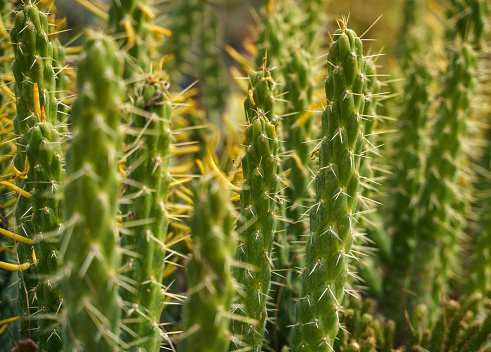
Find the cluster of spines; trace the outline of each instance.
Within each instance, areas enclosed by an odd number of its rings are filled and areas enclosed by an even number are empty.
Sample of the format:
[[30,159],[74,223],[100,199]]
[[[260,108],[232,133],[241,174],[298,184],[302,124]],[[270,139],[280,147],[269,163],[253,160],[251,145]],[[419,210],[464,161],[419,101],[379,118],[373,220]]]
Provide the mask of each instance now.
[[230,339],[230,310],[233,299],[233,292],[232,265],[236,242],[233,230],[234,220],[234,212],[227,190],[227,186],[218,178],[206,175],[199,183],[195,191],[194,200],[195,210],[191,223],[193,242],[193,256],[189,261],[187,265],[188,297],[184,306],[183,327],[186,337],[180,342],[179,350],[184,352],[191,351],[197,351],[224,352],[228,350]]
[[352,257],[351,248],[355,236],[354,227],[354,211],[358,202],[359,168],[363,146],[362,129],[362,116],[365,101],[362,96],[364,83],[363,72],[363,48],[361,40],[354,31],[345,28],[343,22],[339,21],[342,28],[336,31],[328,55],[328,76],[325,83],[325,88],[328,105],[322,115],[322,129],[324,136],[320,143],[319,156],[319,171],[315,178],[316,202],[310,209],[310,235],[306,238],[305,261],[306,265],[302,274],[303,279],[302,294],[297,303],[297,323],[295,327],[292,345],[294,351],[331,351],[340,326],[339,315],[345,291],[349,290],[346,286],[346,281],[349,275],[348,264],[348,257]]
[[128,255],[124,257],[123,267],[127,267],[125,275],[130,288],[123,288],[121,295],[124,301],[128,331],[123,332],[122,339],[133,348],[141,347],[148,351],[153,351],[159,348],[162,338],[162,333],[159,324],[163,306],[165,290],[162,284],[166,258],[166,241],[168,222],[166,203],[170,181],[168,167],[170,155],[170,124],[171,106],[167,90],[167,82],[152,76],[137,89],[140,95],[136,98],[128,144],[127,172],[129,181],[125,193],[126,202],[124,223],[129,227],[122,236],[122,245]]
[[238,317],[234,320],[232,332],[235,336],[231,348],[236,350],[248,345],[254,351],[260,351],[262,345],[266,319],[268,315],[266,305],[270,288],[273,254],[273,247],[275,227],[275,217],[277,198],[278,143],[275,127],[271,120],[274,120],[274,93],[275,84],[267,70],[262,70],[251,75],[250,79],[252,87],[244,105],[247,118],[249,125],[246,130],[245,135],[246,152],[242,160],[242,168],[244,181],[240,195],[240,214],[237,226],[237,230],[239,237],[239,243],[236,253],[236,260],[241,263],[234,270],[234,276],[240,287],[234,313],[248,318],[244,320]]
[[119,237],[116,219],[121,184],[118,169],[119,154],[122,147],[122,138],[120,124],[120,109],[124,95],[122,59],[114,41],[108,37],[91,33],[85,42],[82,57],[78,65],[77,84],[78,95],[72,109],[72,128],[73,138],[67,153],[67,180],[65,190],[65,211],[65,225],[62,243],[62,252],[64,264],[64,275],[62,281],[62,289],[66,311],[64,335],[64,350],[107,351],[115,351],[119,343],[120,300],[117,287],[120,264],[120,253],[118,247]]

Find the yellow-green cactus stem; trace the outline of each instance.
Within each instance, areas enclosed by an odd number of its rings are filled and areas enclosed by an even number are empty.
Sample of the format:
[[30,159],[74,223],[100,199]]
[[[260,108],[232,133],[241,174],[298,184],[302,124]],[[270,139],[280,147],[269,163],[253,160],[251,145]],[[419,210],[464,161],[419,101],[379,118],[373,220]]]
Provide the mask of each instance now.
[[286,52],[287,28],[283,15],[278,11],[274,11],[271,4],[268,8],[267,14],[263,18],[263,22],[261,23],[257,41],[258,52],[256,56],[256,67],[261,67],[263,64],[266,67],[272,67],[278,65],[283,58],[287,56]]
[[155,48],[155,38],[152,32],[147,29],[148,24],[150,24],[156,15],[150,7],[152,1],[148,0],[112,0],[109,12],[109,22],[115,32],[119,36],[124,35],[124,41],[122,41],[122,48],[128,51],[129,57],[126,61],[125,76],[130,78],[133,74],[140,75],[143,73],[147,73],[152,63],[156,61],[154,46]]
[[67,179],[65,192],[65,227],[63,235],[62,248],[64,264],[64,276],[62,280],[62,289],[66,311],[63,350],[68,351],[113,351],[118,350],[120,311],[119,296],[117,286],[120,257],[118,249],[119,236],[116,215],[121,182],[118,170],[119,152],[122,147],[122,137],[120,125],[120,109],[124,95],[122,54],[118,50],[113,40],[106,36],[91,33],[85,43],[81,60],[78,65],[77,82],[78,95],[72,109],[72,124],[73,138],[67,153]]
[[363,46],[361,40],[353,30],[345,28],[340,20],[341,28],[336,31],[328,55],[328,76],[325,83],[325,89],[328,105],[322,115],[322,131],[324,136],[320,144],[319,155],[319,171],[315,177],[316,201],[310,211],[310,236],[306,238],[305,265],[302,274],[302,294],[297,303],[297,322],[294,326],[292,351],[331,351],[340,326],[339,315],[345,292],[348,288],[346,282],[349,275],[348,258],[353,256],[350,249],[355,238],[354,228],[356,219],[354,212],[358,199],[359,171],[361,154],[363,146],[362,127],[362,115],[364,106],[363,91]]
[[[475,292],[481,292],[483,295],[491,291],[491,201],[486,192],[479,200],[478,205],[479,216],[476,231],[476,237],[474,240],[468,279],[465,286],[465,292],[469,295]],[[480,179],[480,191],[485,192],[491,188],[491,145],[490,134],[488,130],[487,138],[487,144],[481,161],[485,171],[484,175],[479,175]]]
[[449,43],[454,42],[458,37],[469,40],[475,50],[481,50],[484,44],[484,40],[486,37],[486,33],[489,29],[488,10],[490,4],[486,4],[486,0],[451,0],[449,5],[447,17],[451,20],[449,25],[454,27],[453,29],[447,32],[447,39]]
[[122,238],[122,246],[129,253],[135,253],[134,256],[125,256],[123,265],[129,268],[125,275],[132,284],[132,289],[123,289],[121,294],[125,305],[125,318],[128,329],[123,332],[122,339],[135,351],[155,351],[159,349],[163,333],[159,325],[165,297],[161,284],[165,267],[166,248],[165,244],[168,224],[166,201],[169,189],[170,175],[168,170],[169,158],[171,105],[167,91],[167,82],[150,78],[137,88],[138,96],[135,102],[136,110],[133,115],[130,127],[133,137],[129,138],[131,154],[127,159],[127,177],[131,180],[125,193],[129,200],[125,208],[127,225],[135,222],[136,226],[130,226]]
[[[467,131],[466,124],[469,117],[470,107],[470,93],[474,86],[476,60],[474,52],[468,44],[462,43],[452,54],[438,112],[439,117],[435,126],[432,139],[433,143],[427,162],[425,174],[425,182],[419,204],[420,214],[417,227],[417,242],[414,252],[408,289],[416,293],[410,307],[424,302],[429,308],[429,319],[430,325],[434,323],[442,297],[447,294],[448,281],[449,273],[440,271],[442,258],[440,254],[444,249],[445,244],[454,243],[453,237],[459,238],[460,234],[454,229],[449,229],[448,224],[450,224],[456,199],[460,199],[458,182],[459,176],[459,168],[465,157],[462,150],[462,143]],[[453,251],[453,247],[446,250]]]
[[270,287],[273,252],[274,230],[276,203],[276,175],[278,164],[277,156],[278,144],[274,127],[260,109],[254,116],[248,116],[250,124],[247,128],[245,141],[246,153],[242,160],[244,181],[240,195],[240,215],[237,226],[239,237],[239,244],[236,251],[236,260],[240,262],[234,270],[234,277],[240,286],[234,313],[245,318],[236,317],[233,323],[232,332],[235,338],[231,344],[231,350],[236,350],[246,347],[254,351],[260,351],[263,341],[265,324],[268,313],[266,307]]
[[263,65],[260,70],[249,75],[250,88],[244,104],[245,113],[248,122],[251,123],[257,118],[259,111],[275,126],[279,123],[278,118],[275,113],[275,97],[277,84],[272,77],[270,71]]
[[313,99],[313,73],[310,55],[305,50],[300,50],[291,54],[284,69],[286,97],[287,100],[283,123],[283,129],[285,137],[285,150],[292,155],[285,162],[284,170],[289,170],[288,182],[289,186],[285,191],[285,195],[290,202],[286,214],[294,223],[288,226],[288,233],[292,235],[292,241],[299,240],[306,230],[306,226],[299,220],[305,209],[301,206],[306,204],[306,199],[310,197],[307,188],[310,179],[309,170],[311,162],[309,145],[305,141],[311,140],[311,132],[312,118],[308,118],[309,112]]
[[232,264],[236,243],[236,239],[232,230],[234,223],[234,212],[226,186],[221,180],[205,175],[195,190],[194,201],[194,213],[191,223],[191,234],[193,238],[193,256],[189,261],[187,265],[188,297],[184,306],[183,330],[187,336],[179,343],[179,351],[186,352],[227,352],[230,339],[229,322],[233,296],[232,271]]
[[167,43],[166,47],[168,52],[174,54],[174,59],[172,65],[175,74],[181,74],[186,70],[184,67],[189,59],[190,48],[192,49],[196,47],[197,43],[196,39],[199,37],[196,32],[200,22],[202,22],[203,14],[206,5],[206,1],[198,0],[184,0],[180,1],[172,2],[172,7],[170,11],[170,20],[171,18],[170,28],[173,34]]
[[[34,177],[31,169],[34,165],[27,162],[27,151],[32,135],[28,133],[40,120],[55,125],[57,118],[57,102],[55,96],[56,86],[53,56],[53,46],[49,39],[48,18],[35,6],[30,3],[17,9],[13,28],[10,33],[15,58],[13,65],[13,71],[15,79],[15,90],[17,115],[14,121],[14,132],[19,138],[17,142],[17,154],[14,159],[13,164],[16,169],[25,173],[31,171],[26,177]],[[51,307],[57,298],[43,285],[38,287],[38,279],[35,266],[31,266],[28,270],[23,272],[25,287],[21,285],[19,303],[24,316],[22,324],[23,334],[38,341],[37,333],[46,334],[47,324],[39,323],[44,318],[33,319],[31,314],[42,312],[43,307]],[[36,195],[34,201],[21,196],[16,206],[16,232],[31,239],[36,237],[37,231],[49,233],[60,224],[57,204],[45,205],[49,207],[54,206],[47,222],[38,217],[33,218],[33,204],[38,205],[42,192]],[[32,252],[34,248],[19,244],[18,249],[19,258],[21,262],[32,261]],[[26,180],[22,178],[17,178],[16,185],[31,194],[38,185],[31,179]],[[47,267],[45,260],[39,270],[43,280],[49,280],[57,266]],[[42,153],[46,158],[43,162],[43,167],[50,166],[52,153]],[[43,243],[43,239],[39,239],[34,249],[41,251],[46,248]],[[53,170],[57,178],[48,181],[59,182],[60,170]],[[38,174],[37,181],[45,176],[49,178],[47,173],[42,176]],[[49,336],[43,336],[44,342]],[[40,189],[44,189],[44,185],[40,185]],[[55,147],[56,142],[49,147]],[[41,161],[37,159],[36,166]],[[24,296],[28,291],[28,297]]]
[[224,52],[223,31],[219,18],[208,5],[203,18],[200,45],[201,58],[200,63],[200,74],[201,98],[208,120],[217,125],[221,124],[220,119],[220,115],[226,104],[228,93],[226,72],[223,63]]
[[281,232],[277,232],[277,239],[275,268],[281,276],[274,278],[284,287],[280,289],[279,284],[271,295],[278,310],[277,314],[277,320],[268,327],[275,339],[275,347],[278,348],[289,344],[291,335],[288,327],[295,323],[295,299],[299,298],[301,287],[301,280],[299,280],[294,268],[301,266],[301,258],[302,246],[297,245],[306,233],[305,218],[302,222],[301,216],[305,212],[307,201],[311,196],[307,189],[310,178],[309,168],[311,164],[309,146],[305,142],[311,139],[311,121],[309,109],[312,105],[314,84],[311,57],[304,49],[292,53],[287,60],[283,72],[286,84],[284,88],[286,102],[284,106],[282,127],[285,153],[287,156],[282,166],[286,173],[288,186],[284,191],[286,208],[285,213],[290,222],[284,224]]
[[303,1],[301,5],[305,18],[301,26],[301,30],[305,33],[306,41],[303,48],[310,52],[315,52],[324,43],[321,43],[324,33],[326,20],[323,16],[327,13],[327,9],[329,0],[311,0],[309,1]]
[[413,67],[407,70],[409,74],[405,88],[406,98],[400,117],[399,127],[402,132],[401,140],[395,144],[397,158],[392,183],[394,187],[392,205],[393,210],[391,221],[393,225],[392,238],[392,258],[389,273],[386,277],[384,284],[386,303],[390,315],[400,321],[404,315],[402,294],[401,289],[409,289],[407,280],[409,269],[413,259],[417,236],[416,228],[419,215],[419,207],[415,206],[419,201],[423,190],[426,146],[427,107],[430,97],[430,84],[432,79],[426,61],[415,62]]
[[62,346],[62,333],[61,324],[63,312],[63,299],[61,294],[59,278],[60,242],[60,232],[63,220],[62,183],[65,177],[65,172],[62,166],[62,152],[57,130],[48,122],[39,121],[35,126],[30,128],[26,133],[27,149],[27,155],[30,167],[28,173],[28,182],[34,182],[31,201],[32,211],[32,227],[36,235],[34,248],[37,262],[38,284],[36,292],[40,312],[36,314],[40,330],[38,343],[41,350],[54,351],[60,351]]

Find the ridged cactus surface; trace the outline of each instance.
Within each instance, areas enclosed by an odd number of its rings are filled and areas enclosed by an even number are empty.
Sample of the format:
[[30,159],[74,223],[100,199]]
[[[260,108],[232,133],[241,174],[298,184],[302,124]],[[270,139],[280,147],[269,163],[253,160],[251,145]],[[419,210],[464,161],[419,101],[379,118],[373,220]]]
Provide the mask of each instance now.
[[188,333],[178,350],[185,352],[197,351],[222,352],[227,351],[230,340],[229,322],[233,296],[232,265],[236,242],[235,236],[232,230],[234,221],[233,209],[226,186],[218,179],[207,175],[200,182],[195,191],[194,200],[196,207],[191,224],[194,242],[193,256],[187,264],[188,290],[188,297],[184,307],[183,327]]
[[235,336],[231,348],[236,349],[248,347],[255,351],[260,351],[264,334],[265,320],[268,315],[266,307],[270,287],[272,255],[276,202],[276,179],[278,142],[276,138],[275,129],[260,109],[256,116],[250,116],[250,124],[247,128],[245,135],[246,153],[242,160],[244,179],[240,196],[240,214],[237,226],[239,241],[235,257],[240,262],[235,270],[234,276],[240,286],[238,291],[239,295],[234,313],[247,319],[235,318],[232,332]]
[[170,178],[168,167],[170,156],[170,125],[171,105],[165,83],[152,77],[142,83],[140,95],[135,102],[138,110],[133,114],[131,128],[133,137],[130,136],[128,148],[133,151],[127,160],[130,182],[125,194],[129,197],[126,215],[126,224],[137,224],[129,228],[129,233],[122,236],[122,246],[132,255],[124,256],[124,266],[128,265],[128,271],[125,275],[132,284],[131,288],[123,289],[121,294],[125,305],[125,317],[129,330],[123,333],[122,338],[136,351],[138,347],[146,351],[153,351],[159,348],[162,339],[159,324],[165,298],[163,288],[161,284],[165,267],[166,248],[165,244],[168,224],[166,201],[169,189]]
[[[55,315],[61,302],[57,283],[52,280],[57,270],[57,234],[61,225],[61,215],[59,205],[59,184],[63,179],[63,172],[61,164],[62,155],[56,130],[52,127],[57,123],[56,79],[53,57],[53,46],[49,39],[48,18],[33,5],[27,5],[17,9],[14,25],[10,33],[15,56],[13,71],[16,83],[15,88],[17,116],[14,121],[14,133],[20,137],[15,158],[13,164],[17,170],[27,172],[27,181],[21,177],[16,180],[17,185],[33,195],[31,200],[20,196],[16,209],[16,225],[18,234],[36,240],[34,248],[23,245],[18,247],[19,258],[21,262],[32,261],[33,249],[39,256],[39,266],[37,270],[42,280],[36,278],[36,270],[34,266],[24,272],[26,289],[21,285],[19,303],[25,312],[29,311],[23,322],[23,334],[39,340],[41,347],[60,346],[60,336],[48,338],[57,324]],[[31,314],[38,312],[41,306],[41,315],[36,318],[31,318]],[[54,320],[46,319],[47,315],[53,316]],[[28,297],[24,297],[26,290]]]
[[83,52],[83,57],[78,66],[78,77],[77,83],[78,95],[72,110],[72,132],[74,136],[67,153],[67,182],[65,190],[65,209],[65,226],[62,243],[62,249],[64,265],[64,277],[62,281],[62,289],[66,311],[66,319],[64,335],[64,350],[77,351],[118,351],[119,338],[120,302],[118,291],[118,271],[120,266],[119,237],[116,219],[121,182],[118,170],[118,157],[122,148],[122,135],[120,127],[120,109],[123,98],[124,90],[122,79],[123,62],[114,42],[111,38],[93,33],[86,41]]
[[334,33],[328,56],[328,76],[325,82],[325,89],[328,105],[322,116],[322,130],[324,135],[319,152],[319,172],[315,177],[316,202],[310,210],[311,234],[306,239],[305,261],[306,265],[302,274],[303,285],[297,308],[297,323],[295,327],[292,347],[293,351],[331,351],[340,325],[339,314],[345,293],[348,289],[345,285],[349,274],[348,265],[348,257],[352,257],[351,248],[354,238],[354,210],[357,203],[360,157],[363,146],[361,116],[364,104],[362,94],[364,81],[362,73],[363,57],[363,47],[360,39],[352,29],[345,29],[341,21],[342,28]]
[[[463,158],[462,144],[466,136],[467,124],[469,117],[470,98],[469,94],[474,84],[475,55],[471,47],[465,43],[453,53],[448,69],[445,88],[442,93],[443,99],[438,111],[439,118],[435,126],[429,160],[425,173],[425,183],[419,203],[420,213],[417,229],[417,242],[412,263],[412,272],[409,286],[413,292],[416,292],[415,301],[432,307],[429,311],[430,321],[434,321],[437,312],[436,308],[446,291],[448,283],[448,273],[439,271],[440,248],[451,242],[457,241],[461,234],[449,227],[455,201],[459,199],[458,177],[460,164]],[[456,255],[451,252],[446,255]]]

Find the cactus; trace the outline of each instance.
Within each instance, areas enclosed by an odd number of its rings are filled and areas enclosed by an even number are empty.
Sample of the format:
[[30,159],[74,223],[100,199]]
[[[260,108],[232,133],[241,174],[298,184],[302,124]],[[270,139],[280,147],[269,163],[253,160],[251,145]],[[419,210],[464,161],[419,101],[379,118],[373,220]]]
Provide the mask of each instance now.
[[151,31],[149,31],[147,25],[151,23],[156,16],[150,8],[150,0],[112,0],[109,12],[109,23],[117,34],[125,34],[124,41],[120,44],[128,51],[129,57],[125,66],[125,76],[130,77],[133,75],[140,75],[147,72],[156,59],[155,54],[155,37]]
[[415,206],[419,201],[423,190],[426,146],[427,111],[430,97],[429,87],[431,82],[431,75],[425,62],[414,63],[414,68],[409,70],[409,77],[405,87],[407,100],[400,115],[400,128],[403,134],[400,140],[394,147],[398,149],[397,162],[393,179],[393,202],[392,207],[398,211],[392,212],[393,216],[391,220],[393,225],[392,244],[391,274],[386,278],[385,289],[386,304],[393,317],[399,319],[403,318],[403,309],[400,289],[409,289],[407,280],[409,267],[414,258],[417,233],[416,227],[419,216],[419,207]]
[[489,131],[488,136],[487,145],[484,151],[483,159],[482,163],[484,167],[480,177],[482,194],[479,195],[479,219],[475,233],[476,237],[473,244],[471,261],[469,271],[468,280],[464,288],[468,296],[474,292],[481,292],[483,295],[491,291],[491,231],[490,200],[487,194],[491,188],[490,185],[491,154],[490,152]]
[[189,293],[184,308],[183,326],[186,336],[179,346],[179,351],[210,351],[223,352],[227,351],[230,337],[229,326],[229,311],[232,304],[233,292],[231,268],[236,243],[232,229],[234,221],[233,210],[224,184],[217,179],[207,175],[198,185],[194,196],[195,212],[191,224],[194,241],[193,257],[189,260],[187,267],[188,289]]
[[169,157],[171,104],[168,100],[167,83],[151,77],[140,86],[141,94],[135,101],[136,110],[133,115],[131,129],[135,136],[130,139],[129,148],[131,153],[127,160],[129,181],[126,193],[129,203],[126,207],[127,224],[135,223],[141,225],[131,226],[122,237],[122,246],[129,253],[136,253],[124,257],[124,266],[129,266],[125,281],[133,283],[132,288],[123,290],[121,294],[125,304],[128,331],[123,332],[122,338],[129,346],[140,347],[147,351],[154,351],[160,346],[162,332],[159,326],[159,321],[165,299],[161,284],[165,267],[166,241],[168,221],[166,207],[166,200],[169,188],[170,176],[168,171]]
[[185,0],[176,2],[177,5],[170,10],[170,17],[171,19],[170,28],[173,33],[173,35],[167,44],[167,52],[172,53],[174,56],[173,68],[176,74],[182,74],[187,62],[189,59],[189,52],[197,46],[196,37],[196,29],[199,28],[198,24],[201,23],[204,9],[206,4],[205,1],[197,0]]
[[344,310],[341,314],[345,322],[346,330],[340,332],[334,346],[334,350],[342,352],[349,351],[353,348],[357,351],[378,351],[382,352],[401,351],[401,349],[396,350],[394,345],[395,321],[383,321],[383,318],[377,317],[374,313],[376,302],[369,299],[361,301],[350,299]]
[[325,29],[324,26],[326,22],[323,16],[326,12],[329,0],[313,0],[311,1],[302,1],[302,10],[305,15],[305,19],[302,24],[302,29],[305,34],[306,40],[304,47],[308,52],[316,52],[321,47],[322,43],[321,43]]
[[32,227],[37,235],[34,247],[37,259],[37,272],[39,282],[37,288],[37,300],[41,311],[38,315],[40,331],[39,340],[39,348],[51,351],[60,351],[62,345],[61,318],[63,314],[63,300],[57,276],[60,269],[59,263],[60,255],[59,235],[62,224],[62,204],[61,185],[65,177],[65,172],[62,167],[62,152],[57,130],[49,122],[41,120],[33,127],[28,130],[25,138],[28,143],[27,156],[31,166],[28,173],[28,180],[35,183],[31,200],[33,214],[32,219]]
[[458,174],[458,167],[462,161],[462,140],[465,136],[466,130],[466,122],[469,112],[469,94],[473,87],[475,56],[469,45],[463,44],[453,54],[448,71],[445,88],[442,94],[443,99],[438,111],[440,117],[435,125],[433,138],[434,144],[431,148],[429,160],[431,164],[427,164],[425,174],[425,182],[419,204],[420,212],[417,228],[418,234],[409,285],[410,289],[417,294],[413,302],[428,304],[430,324],[434,322],[441,297],[446,293],[448,273],[438,271],[439,248],[450,240],[448,238],[461,236],[454,231],[447,228],[452,213],[453,199],[459,199],[457,182]]
[[[55,72],[53,65],[53,45],[49,42],[48,17],[39,11],[36,6],[28,4],[19,8],[16,14],[14,26],[10,33],[15,56],[13,71],[16,83],[15,88],[17,116],[14,121],[14,130],[16,135],[21,137],[17,149],[17,154],[13,162],[14,167],[27,173],[28,183],[21,178],[17,178],[17,185],[35,196],[32,200],[20,196],[16,209],[16,225],[23,234],[32,239],[39,235],[36,245],[32,248],[25,246],[18,246],[19,258],[21,262],[29,262],[33,249],[39,255],[40,264],[37,270],[41,277],[40,286],[34,266],[25,271],[25,287],[20,286],[20,305],[26,316],[22,324],[24,336],[39,340],[42,347],[60,345],[59,338],[48,339],[53,330],[51,318],[44,319],[56,312],[61,301],[56,283],[50,284],[50,280],[57,270],[56,255],[52,256],[57,247],[56,240],[44,240],[42,234],[53,237],[52,233],[56,234],[61,224],[59,200],[54,189],[63,178],[63,171],[61,165],[61,153],[56,130],[51,126],[57,122],[57,110]],[[31,315],[40,311],[39,319],[32,319]],[[31,331],[39,332],[40,336],[32,336]],[[36,305],[28,307],[37,301]]]
[[324,136],[320,144],[319,157],[319,171],[315,178],[316,200],[310,211],[310,224],[311,233],[306,242],[305,259],[306,266],[303,270],[302,297],[298,299],[297,314],[297,323],[294,329],[292,348],[296,351],[328,351],[332,349],[340,324],[338,312],[341,308],[345,291],[350,289],[345,286],[348,275],[348,257],[352,257],[351,247],[355,237],[353,226],[358,191],[360,158],[363,145],[361,115],[364,104],[362,97],[364,81],[362,73],[363,57],[362,42],[353,30],[345,28],[343,22],[339,21],[342,27],[334,33],[333,40],[328,55],[328,76],[325,84],[326,96],[329,104],[322,114],[322,129]]
[[[249,124],[246,130],[245,137],[246,153],[242,160],[242,165],[244,180],[240,196],[240,215],[237,226],[239,237],[239,243],[236,253],[236,259],[242,264],[234,270],[234,276],[237,282],[241,285],[235,313],[246,318],[236,317],[233,323],[232,333],[236,336],[231,346],[232,350],[246,346],[255,351],[260,351],[263,339],[265,323],[267,315],[266,304],[270,287],[273,240],[274,232],[274,220],[276,197],[276,175],[278,163],[277,157],[278,145],[274,126],[270,121],[271,115],[275,116],[271,101],[272,97],[267,93],[271,86],[270,75],[262,79],[259,73],[253,73],[250,78],[254,86],[244,105]],[[258,111],[252,110],[255,105]]]
[[[485,299],[486,310],[483,319],[476,312],[476,308],[483,299],[483,297],[480,292],[464,298],[460,301],[451,300],[445,303],[433,329],[423,329],[417,332],[413,339],[412,350],[418,350],[425,349],[438,352],[457,351],[465,352],[468,351],[485,351],[491,331],[491,317],[489,314],[489,299]],[[426,311],[426,307],[421,306],[416,310]]]
[[270,0],[270,4],[268,4],[267,15],[263,18],[257,40],[257,47],[258,51],[256,57],[255,64],[257,68],[263,65],[266,67],[272,67],[278,64],[280,60],[285,57],[286,45],[286,38],[285,38],[287,31],[283,16],[278,12],[274,12],[273,5],[274,1]]
[[218,17],[208,6],[203,17],[203,21],[200,44],[200,51],[202,59],[200,68],[202,100],[203,105],[207,114],[208,120],[218,125],[220,124],[220,113],[225,107],[229,91],[227,85],[226,76],[224,75],[223,54],[223,50],[220,49],[223,47],[223,29]]
[[65,203],[65,227],[62,244],[63,259],[65,267],[62,288],[66,310],[66,321],[64,335],[64,350],[105,351],[117,350],[120,313],[117,285],[120,256],[117,244],[119,240],[116,217],[120,185],[118,173],[118,154],[121,149],[122,138],[119,126],[120,122],[119,110],[124,92],[122,80],[123,68],[121,57],[112,39],[92,33],[84,45],[84,55],[78,66],[77,84],[78,96],[72,110],[72,129],[74,137],[67,153],[67,181],[64,198],[72,200]]

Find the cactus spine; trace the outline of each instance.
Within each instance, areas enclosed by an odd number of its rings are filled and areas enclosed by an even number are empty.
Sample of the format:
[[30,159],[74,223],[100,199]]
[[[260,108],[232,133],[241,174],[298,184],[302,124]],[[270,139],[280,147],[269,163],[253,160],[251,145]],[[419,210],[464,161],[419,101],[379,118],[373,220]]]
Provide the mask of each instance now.
[[117,287],[117,277],[120,264],[120,256],[117,244],[119,240],[116,218],[120,186],[118,170],[118,153],[122,146],[119,111],[124,93],[124,87],[122,82],[123,66],[121,56],[112,40],[102,35],[91,34],[84,46],[83,57],[78,66],[77,84],[78,96],[72,110],[73,139],[67,153],[67,182],[65,190],[65,199],[71,200],[65,203],[65,228],[63,242],[65,273],[62,283],[62,288],[66,310],[66,322],[64,351],[117,351],[120,314],[119,299]]
[[198,185],[194,196],[195,212],[191,224],[192,232],[194,241],[193,256],[187,264],[187,274],[189,295],[184,307],[184,319],[183,328],[187,335],[180,345],[180,352],[197,351],[224,352],[228,350],[230,336],[229,327],[229,311],[232,305],[233,291],[231,269],[236,243],[232,229],[234,223],[233,208],[224,184],[217,179],[208,175],[203,178]]
[[349,274],[348,265],[348,257],[352,257],[351,248],[355,235],[353,227],[354,217],[353,212],[357,204],[360,158],[363,146],[361,113],[363,112],[364,100],[362,96],[364,80],[362,73],[363,61],[362,42],[353,30],[346,29],[340,20],[342,28],[335,32],[328,56],[328,76],[325,84],[325,88],[328,105],[322,115],[322,131],[324,136],[320,144],[319,155],[319,171],[315,178],[316,200],[310,211],[310,227],[311,233],[306,242],[305,260],[306,266],[303,271],[302,297],[299,298],[297,309],[297,323],[295,327],[292,346],[292,351],[331,351],[340,325],[339,314],[344,295],[348,289],[345,285]]
[[131,226],[122,237],[122,245],[128,253],[135,253],[133,257],[129,255],[124,258],[125,264],[129,266],[127,281],[134,283],[133,288],[122,291],[129,331],[123,332],[122,339],[136,351],[137,347],[147,351],[154,351],[159,348],[163,333],[159,327],[160,317],[162,312],[165,292],[161,286],[165,265],[166,248],[165,244],[168,224],[166,201],[169,189],[170,177],[168,170],[169,158],[171,105],[169,101],[165,82],[152,77],[141,86],[141,94],[135,101],[136,110],[133,115],[131,129],[133,136],[128,147],[131,153],[127,161],[130,182],[126,191],[127,203],[127,224],[135,223],[140,225]]

